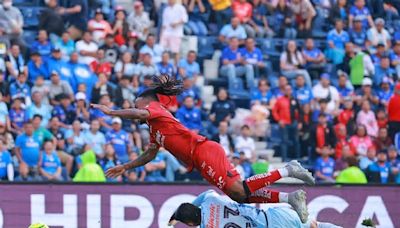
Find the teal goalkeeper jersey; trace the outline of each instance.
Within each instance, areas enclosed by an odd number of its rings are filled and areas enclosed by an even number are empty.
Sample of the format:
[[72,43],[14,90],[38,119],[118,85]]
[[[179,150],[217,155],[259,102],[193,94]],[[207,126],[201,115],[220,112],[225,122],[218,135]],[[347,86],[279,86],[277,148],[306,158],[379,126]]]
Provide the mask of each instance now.
[[202,222],[200,226],[202,228],[240,228],[263,227],[267,227],[266,216],[262,210],[250,205],[240,204],[236,203],[231,200],[221,196],[213,190],[210,190],[203,193],[196,198],[193,203],[195,205],[201,207],[201,214]]

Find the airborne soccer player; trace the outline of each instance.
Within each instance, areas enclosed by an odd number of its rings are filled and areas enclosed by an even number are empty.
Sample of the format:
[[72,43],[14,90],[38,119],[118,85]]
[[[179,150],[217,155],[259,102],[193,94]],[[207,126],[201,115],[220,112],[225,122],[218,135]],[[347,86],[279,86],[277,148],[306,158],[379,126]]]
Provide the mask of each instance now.
[[306,221],[308,216],[305,209],[305,196],[304,192],[286,193],[274,191],[265,187],[284,177],[291,177],[299,179],[310,185],[314,183],[314,177],[296,161],[292,161],[283,168],[266,173],[253,176],[243,181],[236,170],[227,159],[223,148],[217,143],[209,140],[191,131],[185,127],[159,102],[158,95],[175,96],[180,94],[183,88],[181,82],[165,75],[159,77],[155,77],[155,81],[152,87],[141,93],[135,101],[135,108],[131,109],[113,110],[104,105],[92,104],[92,107],[100,110],[108,115],[144,122],[149,126],[151,136],[149,149],[143,153],[135,160],[125,164],[117,166],[106,171],[106,175],[111,178],[121,175],[127,170],[144,165],[152,160],[159,151],[159,147],[163,147],[181,161],[186,164],[188,171],[196,168],[207,181],[220,189],[236,202],[241,203],[272,203],[285,202],[290,204],[299,214],[302,221]]

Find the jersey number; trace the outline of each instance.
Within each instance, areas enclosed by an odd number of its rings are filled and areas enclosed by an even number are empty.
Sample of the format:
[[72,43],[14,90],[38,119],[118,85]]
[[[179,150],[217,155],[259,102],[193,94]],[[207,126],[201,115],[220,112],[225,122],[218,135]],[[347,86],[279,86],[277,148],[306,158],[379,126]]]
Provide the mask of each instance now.
[[[229,215],[235,216],[239,216],[239,212],[238,210],[234,210],[226,206],[224,206],[224,218],[227,219],[229,218]],[[236,224],[232,222],[230,222],[226,224],[225,223],[224,228],[241,228],[241,226]],[[248,227],[252,227],[250,225],[250,223],[246,223],[246,228]]]

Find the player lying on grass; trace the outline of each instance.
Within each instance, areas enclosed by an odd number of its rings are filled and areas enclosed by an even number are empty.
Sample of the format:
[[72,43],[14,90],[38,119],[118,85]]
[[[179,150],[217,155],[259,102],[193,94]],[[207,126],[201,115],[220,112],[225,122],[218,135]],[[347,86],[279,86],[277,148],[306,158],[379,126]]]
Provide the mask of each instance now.
[[[209,190],[201,194],[191,203],[185,203],[181,204],[169,220],[169,225],[175,225],[177,222],[181,222],[189,226],[200,226],[200,228],[210,227],[239,228],[249,228],[253,227],[266,228],[334,228],[339,228],[338,226],[328,223],[323,223],[312,220],[309,220],[303,225],[298,215],[292,209],[280,207],[271,207],[265,210],[259,209],[251,205],[239,204],[223,197],[213,190]],[[302,210],[307,210],[305,206],[305,201],[302,202]],[[295,192],[303,192],[299,190]]]
[[[291,177],[299,179],[310,185],[315,184],[314,177],[296,161],[290,162],[283,168],[266,173],[253,176],[243,181],[240,177],[238,173],[228,160],[222,147],[217,143],[212,141],[208,141],[205,137],[201,136],[186,128],[159,102],[158,95],[176,96],[182,92],[182,83],[165,75],[158,77],[154,77],[155,81],[152,87],[140,94],[135,101],[135,108],[118,110],[112,110],[105,105],[92,104],[92,107],[100,110],[108,115],[134,120],[138,120],[148,124],[150,131],[150,142],[149,149],[143,153],[135,160],[125,164],[117,166],[106,171],[106,175],[111,178],[121,175],[127,170],[144,165],[154,159],[160,147],[163,147],[175,156],[179,160],[186,164],[188,171],[196,168],[207,181],[220,189],[236,202],[241,203],[268,203],[289,202],[294,208],[298,207],[297,202],[303,201],[303,194],[291,194],[269,190],[267,186],[284,177]],[[306,221],[307,214],[300,214],[302,221]]]

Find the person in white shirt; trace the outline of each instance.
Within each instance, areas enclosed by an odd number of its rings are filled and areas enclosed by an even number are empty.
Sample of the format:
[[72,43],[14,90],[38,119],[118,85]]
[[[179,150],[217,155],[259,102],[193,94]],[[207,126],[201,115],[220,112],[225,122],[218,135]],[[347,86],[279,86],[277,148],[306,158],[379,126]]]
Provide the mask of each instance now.
[[134,11],[130,13],[127,19],[127,21],[129,25],[129,29],[130,31],[134,31],[137,33],[140,40],[145,41],[150,29],[151,25],[152,25],[149,16],[149,14],[143,10],[143,3],[140,1],[135,1],[134,6]]
[[370,45],[370,48],[369,48],[372,53],[376,53],[376,46],[379,44],[383,44],[387,51],[391,46],[391,36],[388,31],[384,28],[385,23],[384,19],[378,17],[375,21],[375,27],[371,27],[367,32],[368,41],[368,45]]
[[250,137],[251,133],[250,128],[248,125],[243,125],[241,128],[241,135],[236,138],[236,142],[235,145],[236,151],[243,152],[245,155],[246,159],[247,159],[253,162],[256,157],[255,154],[255,143],[254,139]]
[[92,36],[90,32],[86,31],[83,35],[83,36],[82,40],[78,41],[76,44],[76,50],[79,54],[79,62],[85,64],[89,65],[91,63],[96,60],[98,45],[94,42],[92,40]]
[[185,8],[180,4],[176,3],[176,0],[168,0],[168,6],[164,10],[162,17],[162,26],[161,37],[160,41],[162,46],[166,49],[172,52],[175,56],[175,63],[177,63],[179,59],[179,53],[182,39],[183,35],[183,26],[188,20],[188,15]]
[[84,134],[84,139],[85,143],[90,145],[90,146],[98,157],[103,157],[104,155],[104,149],[106,142],[106,141],[105,137],[103,133],[99,131],[100,127],[100,123],[97,119],[91,121],[90,130],[86,131]]
[[140,50],[139,53],[139,62],[142,61],[145,54],[149,54],[151,55],[153,64],[155,64],[159,62],[161,62],[162,56],[163,51],[164,53],[164,48],[159,44],[155,43],[155,38],[154,34],[150,34],[147,36],[146,43]]
[[316,100],[318,101],[322,99],[324,99],[328,100],[327,109],[327,110],[331,115],[335,111],[339,110],[340,98],[338,91],[335,87],[330,85],[330,78],[329,74],[326,74],[326,73],[321,75],[320,82],[316,85],[313,87],[312,91]]
[[223,148],[225,152],[226,156],[228,156],[232,153],[234,152],[234,145],[232,137],[228,132],[229,125],[227,121],[220,121],[219,124],[218,133],[213,136],[212,139],[214,141],[219,143]]

